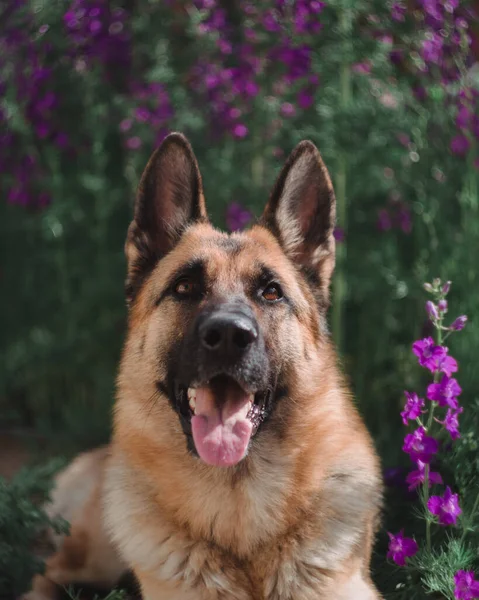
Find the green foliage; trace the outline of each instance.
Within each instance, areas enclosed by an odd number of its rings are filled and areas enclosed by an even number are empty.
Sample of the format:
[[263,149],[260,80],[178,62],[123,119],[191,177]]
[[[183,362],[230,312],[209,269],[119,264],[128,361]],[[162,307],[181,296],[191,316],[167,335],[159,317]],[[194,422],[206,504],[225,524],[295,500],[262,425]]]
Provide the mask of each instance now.
[[[105,596],[101,596],[101,600],[126,600],[129,598],[125,590],[114,589]],[[82,600],[82,592],[81,588],[76,590],[69,586],[65,590],[67,597],[71,600]],[[100,596],[96,595],[93,598],[93,600],[100,600]]]
[[66,522],[58,518],[51,519],[39,505],[40,502],[47,499],[52,483],[52,476],[60,467],[59,461],[52,461],[46,465],[22,470],[9,482],[0,477],[0,598],[16,598],[20,594],[27,591],[31,579],[35,574],[43,572],[43,561],[34,552],[39,536],[50,526],[56,533],[67,532],[68,528]]

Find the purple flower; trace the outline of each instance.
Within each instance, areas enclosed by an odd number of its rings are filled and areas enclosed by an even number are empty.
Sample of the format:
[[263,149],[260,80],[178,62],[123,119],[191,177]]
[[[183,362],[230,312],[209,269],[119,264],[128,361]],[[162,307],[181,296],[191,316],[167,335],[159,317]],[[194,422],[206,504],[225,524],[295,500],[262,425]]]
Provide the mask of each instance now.
[[309,108],[313,105],[314,101],[314,99],[313,95],[310,91],[306,90],[301,90],[298,95],[297,98],[298,104],[301,108],[305,110]]
[[442,313],[443,313],[447,312],[448,306],[448,304],[446,300],[445,299],[441,299],[438,303],[438,310]]
[[[417,465],[418,469],[411,472],[406,476],[406,481],[409,485],[408,489],[410,491],[414,489],[420,485],[425,481],[425,464],[421,461],[417,461]],[[428,478],[429,488],[433,484],[442,484],[443,480],[439,472],[429,471]]]
[[387,209],[381,209],[378,213],[377,226],[380,231],[389,231],[392,227],[392,221],[390,213]]
[[418,397],[416,393],[411,394],[405,390],[404,394],[405,393],[407,400],[404,410],[401,414],[404,426],[408,424],[408,420],[414,420],[418,418],[421,414],[425,406],[425,403],[423,399]]
[[413,353],[417,356],[420,366],[427,368],[433,373],[436,368],[436,361],[445,354],[444,348],[435,344],[433,338],[427,337],[422,340],[414,342],[412,348]]
[[446,430],[450,433],[452,441],[460,438],[458,415],[463,412],[463,407],[459,407],[459,408],[455,410],[450,408],[448,409],[445,417],[443,421],[435,419],[438,423],[442,424]]
[[455,585],[454,592],[456,600],[472,600],[479,597],[479,581],[475,580],[474,573],[473,571],[469,571],[459,570],[454,576],[454,581]]
[[234,136],[235,137],[241,139],[247,136],[248,132],[248,128],[243,124],[239,123],[233,127],[232,132]]
[[455,154],[461,156],[465,155],[469,149],[470,145],[468,138],[464,134],[459,134],[452,139],[450,145],[451,151]]
[[341,243],[345,241],[346,235],[344,229],[338,226],[337,228],[336,226],[333,232],[333,235],[336,242]]
[[462,390],[456,379],[452,378],[445,374],[444,374],[440,382],[430,384],[427,389],[427,395],[428,399],[438,402],[439,405],[443,407],[448,406],[454,409],[458,409],[458,403],[457,396],[461,394]]
[[251,221],[252,217],[251,212],[238,203],[232,202],[229,206],[226,213],[226,220],[229,231],[237,231],[241,230]]
[[412,223],[410,209],[405,205],[399,212],[397,218],[399,226],[403,232],[407,234],[411,233],[412,229]]
[[287,118],[287,117],[291,117],[295,115],[296,111],[294,105],[288,102],[286,102],[282,104],[280,111],[282,115],[283,116]]
[[438,452],[439,444],[437,440],[432,437],[426,435],[425,427],[420,427],[412,433],[406,435],[404,441],[402,450],[409,455],[413,461],[420,461],[424,463],[430,463],[432,456]]
[[462,513],[462,511],[459,505],[459,499],[458,494],[453,494],[450,488],[446,486],[446,490],[442,496],[431,496],[427,504],[429,510],[433,515],[437,516],[440,524],[446,526],[456,524],[458,516]]
[[450,329],[457,331],[459,331],[463,329],[468,319],[469,318],[465,315],[461,315],[463,316],[460,316],[451,324]]
[[394,2],[391,8],[391,16],[394,21],[403,22],[405,19],[406,8],[402,2]]
[[141,140],[138,136],[134,136],[129,138],[128,138],[126,142],[126,146],[127,148],[132,150],[136,150],[140,148],[142,144]]
[[119,126],[120,130],[120,131],[125,132],[131,129],[133,121],[129,118],[121,121]]
[[263,20],[263,25],[266,30],[270,32],[281,32],[281,27],[274,15],[273,11],[268,11],[263,15],[262,22]]
[[424,40],[422,44],[421,55],[425,62],[439,63],[442,57],[443,53],[443,40],[441,36],[437,33],[432,33],[430,39]]
[[456,360],[452,357],[447,354],[447,348],[444,348],[444,355],[438,356],[435,362],[435,366],[432,372],[440,372],[445,373],[449,377],[458,370],[458,365]]
[[443,285],[442,289],[442,293],[445,295],[447,295],[449,293],[452,281],[448,281]]
[[439,316],[437,308],[435,304],[431,301],[427,301],[426,304],[426,311],[431,319],[436,320],[440,317]]
[[368,61],[364,61],[366,62],[355,63],[352,67],[353,72],[360,74],[370,74],[371,72],[371,63]]
[[411,538],[404,537],[403,532],[405,530],[401,530],[397,535],[387,532],[390,540],[387,557],[391,559],[400,566],[405,566],[406,562],[406,559],[416,554],[418,550],[418,546],[415,540]]

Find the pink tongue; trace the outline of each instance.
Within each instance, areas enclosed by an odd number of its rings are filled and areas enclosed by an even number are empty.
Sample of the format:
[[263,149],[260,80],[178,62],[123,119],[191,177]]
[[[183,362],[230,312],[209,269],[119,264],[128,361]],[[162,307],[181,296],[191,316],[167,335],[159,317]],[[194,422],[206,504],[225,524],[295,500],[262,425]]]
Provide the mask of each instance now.
[[238,389],[228,386],[224,398],[217,404],[212,390],[208,387],[198,388],[196,392],[196,405],[195,414],[191,419],[193,437],[197,451],[204,462],[210,465],[228,467],[236,464],[244,458],[251,437],[253,425],[251,421],[246,418],[249,408],[249,400],[248,395]]

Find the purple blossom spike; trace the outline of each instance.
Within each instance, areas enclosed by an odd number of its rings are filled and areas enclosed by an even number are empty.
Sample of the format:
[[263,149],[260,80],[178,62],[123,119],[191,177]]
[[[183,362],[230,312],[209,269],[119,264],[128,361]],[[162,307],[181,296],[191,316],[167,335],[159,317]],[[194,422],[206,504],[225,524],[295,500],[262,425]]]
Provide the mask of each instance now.
[[389,532],[388,533],[389,539],[390,539],[387,557],[400,566],[405,566],[406,562],[406,559],[416,554],[418,550],[418,546],[415,540],[411,538],[404,537],[403,530],[395,535]]
[[451,525],[455,525],[459,516],[462,512],[462,511],[459,505],[459,499],[458,494],[453,494],[450,488],[446,486],[446,490],[442,496],[431,496],[427,504],[429,510],[433,515],[437,516],[440,524],[446,526]]

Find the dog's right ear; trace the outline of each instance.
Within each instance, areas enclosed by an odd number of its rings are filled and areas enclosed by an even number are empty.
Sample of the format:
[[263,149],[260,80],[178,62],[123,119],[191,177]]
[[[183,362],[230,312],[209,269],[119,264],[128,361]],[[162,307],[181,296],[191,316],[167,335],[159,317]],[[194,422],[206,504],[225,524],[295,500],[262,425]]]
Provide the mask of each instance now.
[[131,299],[145,275],[153,268],[155,264],[173,248],[188,225],[200,221],[207,221],[207,216],[200,173],[196,159],[190,144],[182,134],[173,133],[168,135],[158,149],[152,155],[142,175],[138,189],[134,212],[134,218],[128,230],[125,248],[128,266],[126,289],[127,299]]

